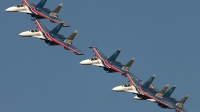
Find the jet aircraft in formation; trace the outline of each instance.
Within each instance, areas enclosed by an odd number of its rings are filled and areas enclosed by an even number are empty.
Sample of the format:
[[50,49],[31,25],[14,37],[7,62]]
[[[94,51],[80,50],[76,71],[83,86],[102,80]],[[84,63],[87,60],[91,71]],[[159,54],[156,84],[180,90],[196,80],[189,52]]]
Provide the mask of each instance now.
[[[18,4],[18,5],[7,8],[5,11],[10,12],[21,12],[26,13],[32,15],[30,16],[36,19],[44,19],[44,18],[49,20],[54,23],[58,23],[58,24],[62,22],[64,20],[62,20],[58,18],[58,14],[60,10],[63,5],[62,3],[58,4],[60,5],[56,7],[54,11],[50,11],[48,8],[44,8],[44,6],[47,0],[41,0],[39,3],[35,4],[31,2],[28,0],[22,0],[22,3],[24,4]],[[64,27],[68,27],[66,23],[63,24]]]
[[137,95],[134,98],[134,99],[139,100],[146,100],[151,101],[156,103],[162,108],[171,109],[175,109],[176,112],[187,112],[184,108],[183,110],[183,105],[189,96],[187,95],[182,99],[179,101],[178,101],[174,98],[170,97],[176,87],[176,85],[175,85],[166,92],[169,86],[169,84],[166,85],[162,90],[158,90],[152,83],[156,75],[154,75],[148,80],[144,83],[136,76],[130,72],[129,73],[129,69],[132,64],[134,60],[134,58],[131,59],[126,65],[122,65],[120,62],[116,61],[117,56],[118,56],[121,51],[121,49],[118,50],[111,56],[109,58],[104,55],[97,47],[90,47],[93,51],[96,57],[95,57],[81,61],[80,64],[83,65],[92,65],[96,66],[103,67],[105,71],[106,71],[109,73],[118,72],[126,77],[127,77],[129,84],[125,84],[120,86],[115,87],[111,90],[118,92],[129,92]]
[[190,95],[187,95],[182,99],[179,101],[172,97],[170,97],[174,90],[175,90],[176,86],[175,84],[173,87],[172,87],[166,92],[169,86],[169,84],[166,85],[163,89],[159,91],[158,89],[153,89],[149,88],[149,86],[152,82],[154,79],[156,75],[154,75],[148,80],[144,83],[140,82],[138,82],[134,75],[126,74],[124,75],[127,77],[130,84],[126,84],[119,86],[113,88],[112,90],[118,92],[130,92],[137,95],[134,98],[134,99],[139,100],[146,100],[151,101],[156,103],[162,108],[171,109],[175,109],[176,112],[187,112],[184,108],[183,110],[183,105],[189,96]]
[[[115,87],[111,90],[118,92],[129,92],[137,95],[133,98],[139,100],[146,100],[157,103],[161,108],[173,109],[177,112],[187,112],[184,108],[183,110],[183,105],[189,96],[190,95],[187,95],[182,99],[179,101],[172,97],[171,96],[176,87],[176,84],[167,91],[169,84],[166,85],[162,90],[158,90],[152,83],[156,75],[154,75],[144,83],[136,76],[130,72],[130,68],[135,59],[136,58],[132,58],[128,63],[124,65],[120,62],[116,60],[121,51],[121,49],[117,50],[112,56],[108,57],[107,57],[96,47],[91,47],[96,57],[84,60],[79,63],[82,65],[92,65],[102,67],[105,71],[109,73],[118,72],[124,76],[127,77],[129,84],[124,84],[120,86]],[[44,6],[47,0],[41,0],[38,4],[34,4],[27,0],[22,0],[22,4],[10,7],[5,10],[8,12],[23,12],[31,15],[34,19],[31,20],[35,21],[37,28],[38,29],[34,29],[20,33],[19,35],[23,37],[35,37],[45,41],[48,45],[54,45],[52,46],[58,45],[63,46],[65,50],[70,50],[76,54],[79,55],[83,55],[83,53],[78,49],[74,46],[73,47],[72,42],[78,32],[76,29],[68,38],[66,38],[62,35],[57,33],[60,31],[61,27],[67,27],[67,25],[65,21],[58,18],[58,14],[63,4],[61,3],[54,11],[50,11],[48,8],[44,8]],[[55,28],[51,30],[47,29],[44,25],[39,19],[44,19],[44,18],[49,20],[54,23],[58,24]]]
[[59,34],[58,33],[63,25],[65,23],[63,22],[59,23],[54,29],[50,30],[45,27],[43,23],[39,20],[36,19],[34,20],[36,25],[38,29],[39,30],[34,29],[27,31],[25,31],[19,34],[20,36],[25,37],[35,37],[45,41],[48,45],[53,45],[51,46],[59,45],[64,47],[64,49],[69,50],[70,50],[76,54],[79,55],[83,55],[83,54],[79,49],[72,45],[72,42],[78,32],[76,29],[68,38],[65,38],[63,35]]
[[92,48],[93,52],[95,53],[96,57],[95,57],[81,61],[80,64],[83,65],[93,65],[101,67],[103,67],[106,72],[110,73],[117,72],[121,73],[128,72],[130,67],[134,61],[134,58],[131,59],[126,65],[122,65],[121,63],[122,62],[116,61],[116,59],[120,53],[121,51],[121,49],[119,49],[111,56],[109,58],[104,55],[104,54],[100,52],[98,48],[94,47],[89,47]]

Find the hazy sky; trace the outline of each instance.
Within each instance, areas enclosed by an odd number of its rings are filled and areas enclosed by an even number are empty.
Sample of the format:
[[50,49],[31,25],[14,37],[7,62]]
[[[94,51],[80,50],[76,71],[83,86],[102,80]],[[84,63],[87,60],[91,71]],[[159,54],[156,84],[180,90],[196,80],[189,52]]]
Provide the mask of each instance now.
[[[155,103],[147,101],[138,101],[132,98],[136,95],[129,93],[119,93],[111,91],[112,88],[128,82],[126,78],[117,73],[107,73],[101,68],[93,66],[83,66],[79,64],[80,61],[94,56],[94,53],[87,47],[94,46],[98,47],[107,57],[112,54],[119,48],[123,49],[117,60],[125,64],[134,56],[136,59],[131,68],[131,72],[138,76],[141,80],[145,81],[154,74],[158,74],[153,83],[160,89],[170,83],[170,87],[177,83],[177,87],[172,96],[179,100],[187,94],[191,95],[183,107],[190,112],[195,112],[199,111],[198,107],[200,104],[199,98],[200,90],[198,86],[200,78],[200,54],[199,50],[200,46],[200,6],[200,0],[114,0],[85,0],[48,0],[45,6],[52,10],[61,2],[64,4],[59,14],[59,18],[64,19],[70,27],[61,29],[60,33],[67,37],[75,30],[79,31],[73,43],[77,48],[81,49],[85,55],[81,56],[76,55],[70,51],[65,50],[60,46],[49,46],[39,39],[33,38],[24,38],[17,35],[24,31],[36,28],[29,15],[22,13],[11,13],[5,12],[5,8],[21,3],[21,0],[1,0],[0,8],[1,22],[0,20],[1,30],[0,53],[1,51],[0,65],[1,69],[0,74],[0,112],[129,112],[174,112],[174,110],[162,109]],[[50,29],[54,28],[57,24],[48,22],[50,20],[41,20]],[[40,0],[31,0],[36,4]]]

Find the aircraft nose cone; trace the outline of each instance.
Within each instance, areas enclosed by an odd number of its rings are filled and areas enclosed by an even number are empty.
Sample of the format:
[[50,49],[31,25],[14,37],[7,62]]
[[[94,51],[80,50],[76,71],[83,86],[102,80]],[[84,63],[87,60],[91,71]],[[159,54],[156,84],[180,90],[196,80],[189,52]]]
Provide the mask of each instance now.
[[118,87],[114,87],[112,90],[112,91],[119,92],[124,92],[124,87],[120,86],[116,86]]
[[112,91],[116,91],[116,87],[112,89]]
[[23,32],[18,35],[20,36],[24,36],[24,32]]
[[88,61],[86,60],[84,60],[79,63],[79,64],[83,65],[87,65],[88,63]]
[[8,8],[4,11],[9,12],[10,9]]
[[84,65],[84,61],[82,61],[78,64]]
[[121,91],[121,88],[117,87],[115,87],[111,90],[113,91],[117,91],[115,92]]
[[24,31],[26,32],[22,32],[18,35],[20,36],[25,37],[31,37],[31,36],[28,31]]
[[17,12],[16,8],[14,7],[10,7],[5,10],[7,12]]

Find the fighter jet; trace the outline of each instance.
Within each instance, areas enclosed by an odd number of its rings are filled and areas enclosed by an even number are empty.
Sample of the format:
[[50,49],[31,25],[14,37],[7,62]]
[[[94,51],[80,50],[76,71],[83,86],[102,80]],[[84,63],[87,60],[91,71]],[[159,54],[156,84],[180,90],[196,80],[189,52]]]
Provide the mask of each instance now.
[[[63,5],[61,2],[57,7],[56,7],[54,11],[50,11],[48,8],[44,8],[44,6],[47,0],[41,0],[39,3],[35,4],[27,0],[22,0],[22,3],[24,4],[18,4],[18,5],[7,8],[5,11],[10,12],[21,12],[26,13],[32,15],[30,16],[36,19],[41,19],[45,18],[49,20],[51,20],[49,21],[55,23],[59,23],[64,20],[62,20],[58,18],[58,14],[60,10]],[[64,27],[68,27],[66,23],[63,24]]]
[[27,31],[25,31],[19,34],[20,36],[25,37],[35,37],[45,41],[48,45],[53,45],[51,46],[59,45],[64,47],[64,49],[69,50],[70,50],[76,54],[79,55],[83,55],[80,50],[73,46],[72,43],[73,40],[78,32],[76,29],[68,38],[65,38],[63,35],[59,34],[58,33],[62,26],[63,26],[64,22],[62,22],[55,27],[54,29],[50,30],[46,28],[40,20],[34,19],[32,20],[34,20],[36,25],[38,29],[34,29]]
[[[88,48],[92,48],[93,51],[96,57],[94,57],[84,60],[79,63],[82,65],[92,65],[101,67],[108,73],[118,72],[123,75],[127,73],[130,74],[131,74],[139,81],[141,81],[138,77],[134,75],[130,72],[130,68],[135,59],[134,57],[126,64],[124,65],[120,63],[122,62],[116,61],[116,59],[120,53],[122,49],[118,49],[112,56],[108,57],[107,57],[96,47],[90,47]],[[149,88],[153,89],[157,89],[152,85],[154,84],[150,84]]]
[[177,85],[175,85],[166,92],[169,86],[169,84],[168,84],[161,90],[153,89],[149,88],[153,81],[156,76],[157,75],[154,75],[144,83],[141,82],[141,79],[139,82],[138,80],[134,75],[130,74],[125,74],[126,78],[127,77],[130,84],[126,84],[119,86],[116,87],[112,89],[113,91],[120,92],[130,92],[137,95],[134,98],[134,99],[139,100],[146,100],[151,101],[158,104],[159,107],[167,109],[175,109],[176,112],[187,112],[184,108],[183,110],[183,106],[185,102],[189,96],[190,95],[187,95],[182,99],[179,101],[178,101],[174,98],[170,97],[174,90],[175,90],[176,86]]
[[118,72],[123,74],[124,73],[128,72],[130,67],[134,61],[135,58],[132,58],[126,65],[122,65],[121,62],[116,61],[116,59],[120,53],[121,51],[121,49],[118,49],[112,56],[108,57],[107,57],[96,47],[90,47],[88,48],[92,48],[93,52],[94,52],[96,57],[93,57],[89,59],[84,60],[79,63],[82,65],[92,65],[96,66],[103,67],[105,71],[109,73]]
[[[134,75],[130,72],[130,68],[135,59],[134,57],[126,64],[124,65],[120,63],[122,62],[116,61],[116,59],[120,53],[122,49],[121,48],[116,51],[112,56],[108,57],[107,57],[96,47],[88,47],[92,49],[96,57],[94,57],[84,60],[79,63],[82,65],[92,65],[101,67],[108,73],[118,72],[123,75],[127,73]],[[150,88],[154,88],[155,89],[153,85],[151,83]],[[138,79],[136,75],[135,77],[137,79],[139,80],[137,81],[140,81],[139,78]]]

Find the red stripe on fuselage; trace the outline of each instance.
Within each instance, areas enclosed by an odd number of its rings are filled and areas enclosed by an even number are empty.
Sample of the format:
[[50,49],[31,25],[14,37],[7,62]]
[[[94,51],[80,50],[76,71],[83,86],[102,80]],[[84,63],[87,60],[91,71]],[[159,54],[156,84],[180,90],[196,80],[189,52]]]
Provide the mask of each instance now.
[[[130,84],[135,85],[135,86],[139,91],[139,92],[148,97],[151,99],[153,99],[157,102],[162,104],[170,108],[173,108],[168,104],[155,98],[142,90],[140,86],[139,88],[133,81],[129,75],[130,74],[124,74],[127,76],[130,83]],[[99,57],[102,61],[103,60],[104,63],[110,68],[111,68],[116,71],[120,73],[124,73],[120,70],[119,70],[108,63],[107,60],[102,59],[100,55],[98,53],[94,47],[93,49],[98,59]]]
[[35,20],[36,25],[39,30],[43,32],[44,32],[44,31],[37,20]]
[[124,72],[120,70],[109,64],[107,60],[105,60],[102,58],[101,57],[98,53],[96,49],[94,47],[93,49],[94,51],[97,56],[97,58],[100,58],[106,65],[107,66],[112,69],[115,70],[115,71],[123,74]]
[[[26,1],[27,0],[22,0],[24,4],[25,5],[29,7],[34,13],[38,15],[48,19],[56,23],[60,23],[60,22],[45,15],[36,10],[34,7],[29,5]],[[65,23],[64,26],[67,26]]]
[[37,20],[35,20],[37,26],[39,30],[41,30],[45,35],[48,39],[56,43],[57,44],[58,44],[76,53],[81,54],[81,53],[73,49],[58,41],[49,35],[49,33],[44,31]]
[[94,47],[93,50],[97,57],[98,58],[102,60],[103,60],[96,50],[95,49]]
[[171,106],[166,103],[155,98],[142,90],[142,88],[137,86],[131,78],[129,74],[124,74],[127,76],[130,83],[131,84],[133,84],[139,91],[141,93],[151,99],[153,99],[157,102],[162,104],[170,108],[173,108]]
[[24,4],[25,5],[29,6],[29,4],[25,1],[27,0],[22,0],[22,1]]

